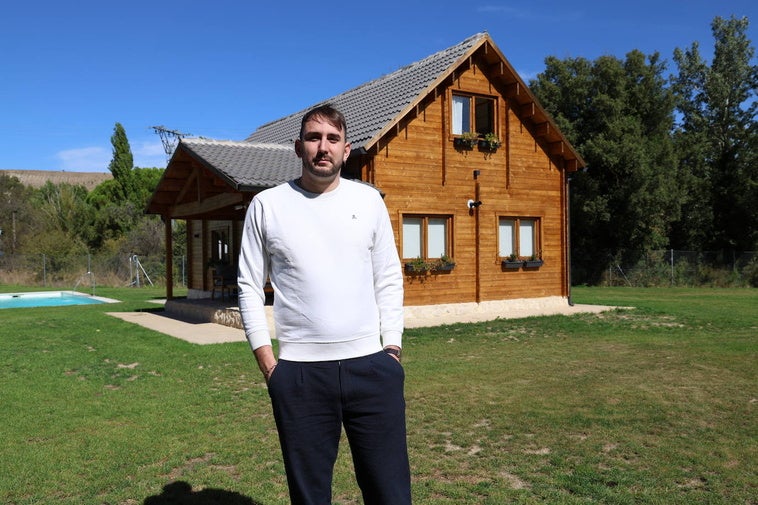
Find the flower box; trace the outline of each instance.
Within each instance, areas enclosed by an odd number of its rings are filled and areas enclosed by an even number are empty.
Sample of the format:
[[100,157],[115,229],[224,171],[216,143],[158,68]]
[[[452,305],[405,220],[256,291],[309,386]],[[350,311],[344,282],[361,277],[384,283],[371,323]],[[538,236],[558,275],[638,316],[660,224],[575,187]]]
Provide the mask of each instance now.
[[406,274],[422,274],[429,270],[427,264],[410,263],[404,263],[404,270]]
[[448,272],[453,270],[455,266],[455,263],[440,263],[432,266],[431,269],[434,272]]
[[472,150],[478,141],[476,139],[472,139],[461,137],[456,137],[453,142],[455,147],[459,149]]

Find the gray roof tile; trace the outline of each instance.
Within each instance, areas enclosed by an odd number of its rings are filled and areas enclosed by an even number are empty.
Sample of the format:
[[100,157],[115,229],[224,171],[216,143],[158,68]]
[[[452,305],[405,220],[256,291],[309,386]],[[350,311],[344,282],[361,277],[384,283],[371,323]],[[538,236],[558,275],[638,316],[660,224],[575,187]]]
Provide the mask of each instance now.
[[[361,149],[389,124],[399,120],[402,112],[428,94],[424,91],[435,85],[440,77],[446,74],[453,65],[486,37],[487,33],[479,33],[454,46],[434,54],[391,73],[333,97],[320,103],[331,103],[345,115],[348,128],[348,137],[354,149]],[[306,109],[261,126],[246,139],[247,142],[261,142],[281,144],[292,143],[299,133],[301,119]]]
[[301,171],[301,163],[294,150],[294,146],[290,145],[226,141],[189,138],[183,138],[180,142],[180,147],[188,152],[207,167],[225,179],[236,189],[244,191],[255,188],[270,187],[298,177]]

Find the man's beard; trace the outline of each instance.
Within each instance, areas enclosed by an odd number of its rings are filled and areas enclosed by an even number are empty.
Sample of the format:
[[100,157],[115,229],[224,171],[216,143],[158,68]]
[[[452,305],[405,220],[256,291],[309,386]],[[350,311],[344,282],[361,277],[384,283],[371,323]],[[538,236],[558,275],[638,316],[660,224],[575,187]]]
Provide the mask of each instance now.
[[314,160],[307,160],[303,159],[303,168],[315,177],[327,179],[333,178],[340,173],[343,163],[341,159],[336,161],[330,158],[331,164],[331,168],[320,167],[316,164],[318,160],[314,162]]

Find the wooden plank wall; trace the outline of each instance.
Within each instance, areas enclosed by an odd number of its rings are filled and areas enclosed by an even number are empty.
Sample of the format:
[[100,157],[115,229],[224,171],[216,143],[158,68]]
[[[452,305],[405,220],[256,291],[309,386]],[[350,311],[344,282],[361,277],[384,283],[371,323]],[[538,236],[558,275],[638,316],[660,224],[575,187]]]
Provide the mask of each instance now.
[[[563,191],[563,174],[550,160],[523,123],[508,106],[508,102],[489,81],[481,68],[474,66],[460,73],[452,83],[452,89],[498,97],[498,136],[504,143],[495,153],[485,153],[478,150],[464,151],[455,149],[449,126],[450,87],[443,89],[418,108],[417,112],[381,143],[373,161],[373,182],[386,193],[385,201],[390,213],[398,245],[402,244],[402,214],[452,215],[453,258],[457,264],[452,272],[422,276],[406,275],[406,305],[418,305],[566,295],[563,283],[564,247],[562,195]],[[535,217],[540,219],[544,266],[535,270],[504,271],[498,253],[498,218],[504,216]],[[474,198],[478,182],[482,204],[479,208],[479,252],[477,256],[477,211],[470,212],[466,201]]]

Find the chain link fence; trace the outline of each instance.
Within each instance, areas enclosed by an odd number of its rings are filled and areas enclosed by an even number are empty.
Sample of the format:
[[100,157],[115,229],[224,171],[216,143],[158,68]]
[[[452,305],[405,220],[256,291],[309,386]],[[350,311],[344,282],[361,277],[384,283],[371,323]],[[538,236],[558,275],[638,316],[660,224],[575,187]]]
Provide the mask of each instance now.
[[703,286],[712,287],[758,287],[758,253],[754,251],[736,252],[730,253],[703,251],[659,250],[644,253],[640,260],[633,264],[626,264],[610,259],[601,284],[608,286],[657,287],[664,286],[693,287]]
[[[165,257],[161,255],[140,256],[132,255],[91,255],[56,257],[38,254],[0,256],[0,283],[5,284],[49,287],[84,290],[93,286],[121,287],[150,285],[165,286],[166,278]],[[665,286],[694,287],[698,286],[719,287],[758,287],[758,253],[754,251],[735,253],[727,256],[723,253],[670,250],[648,251],[633,265],[609,259],[600,284],[607,286],[658,287]],[[186,287],[186,257],[174,258],[174,287]]]
[[[89,287],[100,286],[115,287],[165,286],[166,281],[165,255],[138,256],[134,255],[74,255],[58,257],[41,254],[0,255],[0,283],[16,285],[51,287],[86,291]],[[186,286],[186,257],[174,258],[174,270],[173,275],[175,287]]]

